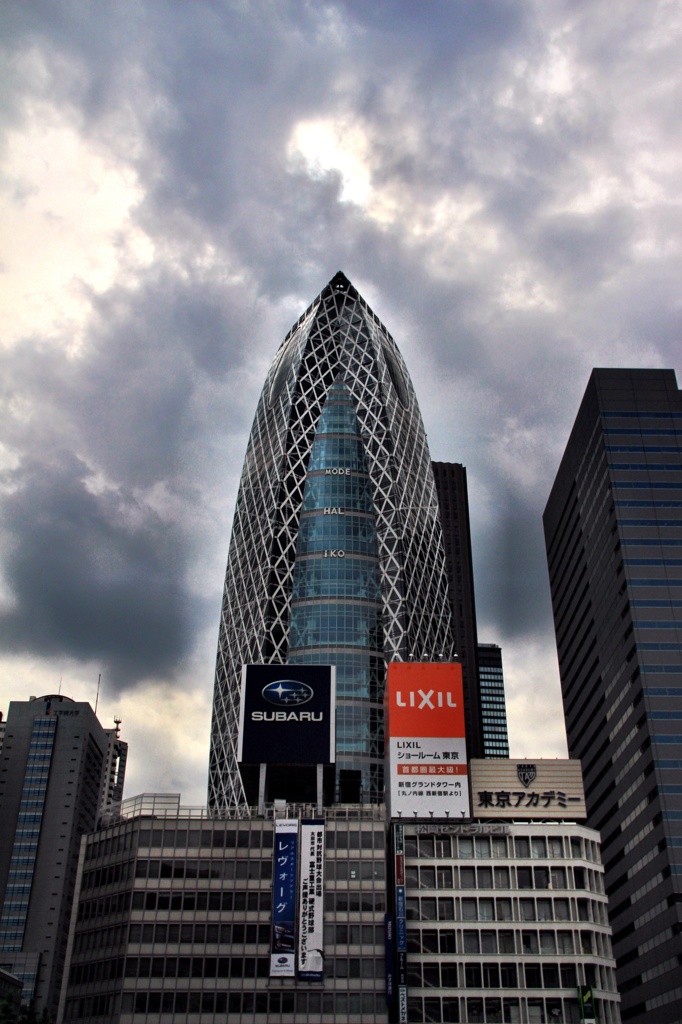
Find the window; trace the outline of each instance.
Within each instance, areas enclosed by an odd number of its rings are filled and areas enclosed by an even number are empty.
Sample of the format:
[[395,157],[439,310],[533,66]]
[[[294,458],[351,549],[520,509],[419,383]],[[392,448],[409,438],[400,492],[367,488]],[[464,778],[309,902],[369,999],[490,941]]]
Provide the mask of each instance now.
[[502,963],[500,966],[500,983],[502,988],[514,988],[518,987],[517,966],[515,963]]
[[423,985],[425,987],[440,988],[440,977],[439,964],[422,963]]
[[540,898],[537,901],[537,919],[540,921],[550,921],[553,919],[552,910],[552,902],[550,899]]
[[421,867],[419,875],[420,879],[420,888],[434,889],[436,887],[435,878],[435,867]]
[[535,888],[538,889],[549,889],[549,869],[542,867],[544,868],[534,868]]
[[463,933],[463,952],[469,954],[476,954],[480,953],[480,941],[478,931],[464,930]]
[[473,858],[473,841],[471,838],[459,837],[458,840],[459,857],[462,859],[466,859]]
[[532,921],[536,920],[535,902],[531,899],[519,899],[520,917],[522,921]]
[[481,933],[481,952],[484,954],[497,954],[497,935],[495,931],[483,930]]
[[560,969],[561,987],[568,988],[575,988],[577,985],[577,974],[575,964],[560,964]]
[[436,887],[439,889],[448,889],[453,887],[453,875],[452,868],[448,866],[438,866],[436,869]]
[[475,840],[475,850],[477,858],[485,858],[489,859],[491,855],[490,840],[485,837],[477,837]]
[[500,982],[500,978],[499,965],[496,963],[483,963],[482,967],[483,983],[485,988],[499,988]]
[[557,964],[544,964],[542,968],[543,978],[545,988],[555,988],[559,987],[559,969]]
[[492,899],[482,898],[479,901],[479,917],[481,921],[494,921],[494,902]]
[[518,888],[523,889],[533,889],[532,869],[525,867],[517,867],[517,880]]
[[459,869],[460,881],[460,887],[464,889],[476,889],[476,883],[475,868],[462,867]]
[[531,841],[531,856],[534,858],[546,858],[547,856],[546,842],[544,837],[533,837]]
[[503,898],[498,898],[496,901],[496,913],[498,921],[512,921],[512,906],[511,899]]
[[514,932],[503,930],[498,933],[499,952],[502,954],[514,954],[515,952]]
[[454,899],[450,897],[438,897],[438,919],[442,921],[445,920],[449,921],[454,920]]
[[515,846],[517,858],[530,858],[530,845],[527,837],[515,837]]
[[542,976],[540,964],[525,964],[524,967],[526,988],[537,988],[542,987]]
[[496,867],[494,870],[494,883],[496,888],[509,888],[510,884],[510,878],[509,869],[506,867]]
[[467,921],[473,921],[477,920],[477,914],[476,899],[465,899],[467,898],[461,900],[462,910],[462,920]]
[[482,978],[481,965],[476,963],[465,964],[465,988],[482,988]]

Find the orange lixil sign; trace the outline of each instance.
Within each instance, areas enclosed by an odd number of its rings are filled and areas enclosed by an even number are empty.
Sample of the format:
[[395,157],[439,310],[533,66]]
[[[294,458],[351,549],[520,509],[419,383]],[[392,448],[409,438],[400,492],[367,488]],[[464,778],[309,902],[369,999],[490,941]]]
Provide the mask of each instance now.
[[462,673],[461,665],[456,663],[405,663],[393,662],[388,664],[386,695],[387,736],[391,738],[432,737],[463,738],[465,733]]

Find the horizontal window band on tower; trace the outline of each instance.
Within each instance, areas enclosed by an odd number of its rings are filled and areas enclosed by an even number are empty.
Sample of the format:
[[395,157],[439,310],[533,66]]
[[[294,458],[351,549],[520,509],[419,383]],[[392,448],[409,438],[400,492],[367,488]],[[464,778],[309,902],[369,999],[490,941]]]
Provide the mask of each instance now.
[[682,412],[669,411],[665,412],[627,411],[601,411],[600,415],[604,419],[635,419],[642,420],[651,419],[682,420]]
[[682,489],[682,482],[662,481],[635,481],[613,480],[612,484],[613,490],[626,489],[677,490]]
[[667,566],[674,567],[682,566],[682,559],[669,558],[661,559],[646,559],[624,558],[622,563],[626,566],[643,566],[652,567],[656,566],[667,567]]
[[615,453],[639,453],[648,452],[656,454],[682,454],[682,447],[669,445],[658,446],[648,445],[605,445],[606,452]]
[[293,601],[302,601],[310,598],[345,597],[361,600],[381,601],[381,595],[377,559],[369,557],[365,559],[345,556],[342,560],[325,558],[319,556],[297,560],[297,572],[295,576],[292,597]]
[[682,525],[682,519],[628,519],[620,518],[619,525],[624,528],[642,527],[659,529],[669,527],[677,529]]
[[320,470],[340,468],[366,472],[362,444],[359,438],[329,436],[325,438],[324,447],[320,446],[317,451],[314,447],[311,453],[308,470]]
[[330,507],[347,511],[356,511],[372,514],[372,491],[369,477],[350,473],[346,475],[308,475],[303,506],[303,513]]
[[292,609],[290,632],[290,647],[294,649],[302,647],[340,645],[367,647],[375,650],[378,641],[381,615],[379,608],[370,604],[362,605],[332,603],[328,605],[298,606]]
[[336,557],[330,555],[329,551],[351,553],[376,554],[377,538],[375,520],[370,517],[364,518],[355,514],[339,516],[324,516],[318,515],[307,518],[302,518],[299,531],[299,546],[298,551],[302,554],[327,551],[327,557]]
[[664,578],[635,578],[628,581],[629,588],[646,587],[658,588],[665,587],[672,587],[670,588],[682,587],[682,579]]

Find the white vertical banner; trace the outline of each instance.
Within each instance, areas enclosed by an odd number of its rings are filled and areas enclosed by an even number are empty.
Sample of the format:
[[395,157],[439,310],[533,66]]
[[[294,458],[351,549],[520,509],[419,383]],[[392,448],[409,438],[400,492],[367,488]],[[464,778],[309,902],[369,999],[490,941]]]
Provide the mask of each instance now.
[[325,833],[323,820],[305,820],[301,822],[300,845],[299,929],[298,962],[298,977],[303,980],[322,981],[324,976],[323,937],[324,897],[324,859]]

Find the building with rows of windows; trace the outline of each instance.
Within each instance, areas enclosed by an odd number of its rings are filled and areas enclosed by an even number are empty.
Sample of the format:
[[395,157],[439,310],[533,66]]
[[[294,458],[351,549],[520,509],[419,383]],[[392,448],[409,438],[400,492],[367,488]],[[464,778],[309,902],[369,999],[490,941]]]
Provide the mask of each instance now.
[[591,376],[543,515],[569,752],[582,760],[589,824],[601,832],[619,984],[625,1021],[676,1024],[682,1019],[682,786],[679,781],[682,758],[682,397],[673,370],[595,369]]

